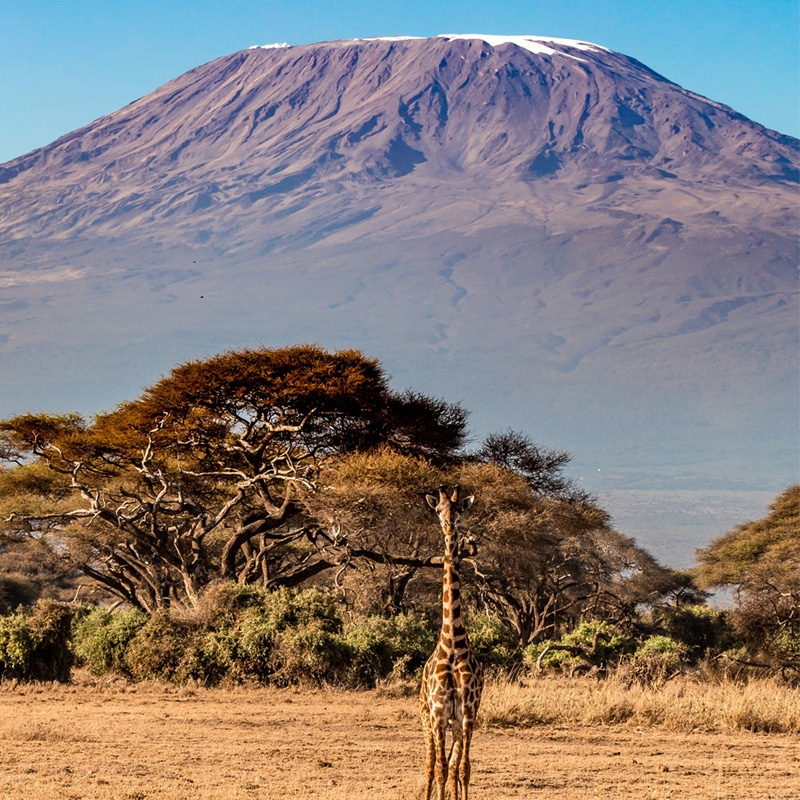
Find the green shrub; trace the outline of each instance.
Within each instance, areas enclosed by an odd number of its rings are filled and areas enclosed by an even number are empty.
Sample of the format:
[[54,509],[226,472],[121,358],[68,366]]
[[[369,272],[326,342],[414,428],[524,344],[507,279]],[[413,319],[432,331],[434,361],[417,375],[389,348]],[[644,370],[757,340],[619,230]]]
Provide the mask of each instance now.
[[404,677],[419,677],[426,662],[436,644],[438,633],[428,618],[418,612],[408,612],[389,617],[370,616],[361,624],[371,632],[388,647],[390,659]]
[[797,661],[800,660],[800,634],[792,632],[788,630],[782,630],[772,637],[769,643],[768,650],[769,654],[780,661],[789,660]]
[[163,680],[180,683],[191,679],[207,685],[248,680],[283,683],[322,682],[355,682],[359,674],[368,675],[381,669],[377,645],[344,636],[339,604],[335,597],[315,589],[293,592],[284,588],[273,592],[254,587],[243,587],[230,583],[211,587],[192,614],[164,611],[152,616],[129,640],[123,660],[123,669],[134,678],[142,680]]
[[22,609],[14,613],[0,618],[0,664],[4,675],[8,673],[12,674],[19,673],[20,678],[26,668],[35,645],[28,621],[29,615]]
[[67,605],[51,601],[39,600],[31,610],[20,609],[10,615],[0,618],[0,676],[17,678],[30,681],[69,681],[73,658],[70,646],[70,629],[73,610]]
[[529,671],[536,671],[539,657],[545,653],[541,661],[541,670],[556,670],[573,674],[580,672],[595,672],[604,670],[610,665],[617,663],[621,657],[634,651],[635,643],[633,639],[621,633],[604,621],[590,620],[584,622],[557,641],[549,640],[529,645],[523,652],[523,663]]
[[87,607],[75,615],[72,624],[72,647],[78,664],[87,667],[91,675],[98,676],[112,673],[130,675],[125,658],[127,648],[131,640],[147,622],[148,618],[144,613],[136,609],[121,611]]
[[190,621],[168,610],[164,610],[153,614],[130,641],[126,649],[124,660],[124,667],[127,673],[136,680],[153,680],[180,681],[186,677],[180,668],[186,654],[191,647],[196,630]]
[[204,593],[192,615],[196,623],[201,627],[211,629],[218,629],[234,626],[241,615],[251,608],[262,608],[269,599],[269,594],[265,589],[255,586],[243,585],[230,581],[220,581],[210,585]]
[[281,684],[319,682],[328,682],[339,683],[340,676],[346,671],[348,650],[342,641],[341,637],[327,629],[324,620],[313,620],[306,623],[287,628],[277,635],[271,655],[272,679]]
[[670,637],[658,635],[647,638],[626,661],[622,663],[618,672],[623,681],[634,682],[643,685],[660,685],[678,673],[682,671],[689,655],[689,648],[684,644],[676,641]]
[[378,680],[387,676],[392,670],[394,663],[394,656],[391,644],[366,626],[355,626],[345,631],[340,639],[346,651],[346,665],[343,673],[339,676],[340,682],[352,687],[374,686]]
[[193,630],[188,637],[179,662],[171,673],[162,675],[164,679],[182,683],[192,679],[206,686],[217,685],[224,681],[235,682],[252,677],[236,657],[236,642],[230,630],[213,631]]
[[235,630],[230,632],[236,664],[230,677],[237,678],[246,676],[268,683],[272,670],[272,650],[279,627],[275,618],[265,612],[263,608],[249,608],[241,615]]
[[485,667],[505,669],[511,669],[518,666],[521,661],[521,651],[517,639],[506,626],[501,623],[496,616],[486,613],[470,614],[466,620],[466,624],[469,640],[478,658]]
[[695,660],[724,651],[737,646],[737,637],[732,624],[729,611],[714,609],[706,605],[672,607],[661,610],[658,624],[670,638],[685,645],[688,649],[688,656]]
[[[182,683],[193,680],[209,686],[255,680],[265,683],[328,683],[353,687],[372,686],[390,674],[403,679],[417,677],[435,645],[437,630],[423,613],[408,613],[389,618],[372,616],[360,622],[344,624],[341,604],[335,595],[316,589],[269,591],[222,582],[210,588],[193,612],[165,609],[149,617],[139,610],[112,610],[87,606],[77,609],[39,602],[33,612],[19,611],[0,620],[0,668],[23,678],[46,679],[60,675],[67,680],[72,656],[94,676],[116,673],[137,680],[155,680]],[[515,656],[514,641],[494,618],[478,614],[468,622],[470,639],[484,665],[506,667]]]

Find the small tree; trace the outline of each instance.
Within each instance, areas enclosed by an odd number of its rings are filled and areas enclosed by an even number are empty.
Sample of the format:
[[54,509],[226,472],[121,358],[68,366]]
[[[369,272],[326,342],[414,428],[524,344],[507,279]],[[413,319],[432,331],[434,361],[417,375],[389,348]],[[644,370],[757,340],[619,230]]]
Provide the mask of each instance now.
[[603,619],[616,624],[629,624],[641,604],[652,602],[660,592],[666,571],[649,554],[611,526],[608,515],[586,495],[572,497],[544,496],[531,490],[527,477],[492,462],[468,466],[462,471],[463,479],[480,498],[467,523],[479,549],[473,585],[486,605],[517,634],[521,648],[541,639],[560,637],[586,619]]
[[800,485],[794,485],[785,490],[770,506],[769,513],[760,520],[740,525],[696,552],[699,563],[697,570],[698,581],[704,588],[729,587],[735,590],[737,605],[732,615],[734,627],[743,638],[752,654],[762,653],[782,661],[800,662]]

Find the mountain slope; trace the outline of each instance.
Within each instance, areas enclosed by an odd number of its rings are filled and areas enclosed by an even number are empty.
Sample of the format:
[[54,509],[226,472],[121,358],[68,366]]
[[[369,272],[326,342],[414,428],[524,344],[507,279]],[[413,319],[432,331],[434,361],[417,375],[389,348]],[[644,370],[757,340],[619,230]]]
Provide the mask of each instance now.
[[683,89],[626,56],[587,43],[498,37],[440,37],[342,42],[241,51],[198,67],[124,108],[0,168],[0,372],[11,377],[0,393],[0,414],[34,407],[99,409],[133,394],[178,360],[243,344],[316,340],[328,346],[357,346],[382,359],[399,383],[465,402],[480,433],[512,424],[541,441],[569,448],[590,469],[613,467],[620,484],[772,487],[793,479],[797,465],[797,312],[798,141],[770,131],[727,108]]

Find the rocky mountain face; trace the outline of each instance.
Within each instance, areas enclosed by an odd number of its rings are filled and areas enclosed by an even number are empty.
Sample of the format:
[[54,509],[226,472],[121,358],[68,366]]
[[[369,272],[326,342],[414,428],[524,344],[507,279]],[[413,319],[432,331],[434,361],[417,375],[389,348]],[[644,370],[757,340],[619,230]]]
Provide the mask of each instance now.
[[796,477],[798,429],[798,141],[761,127],[735,111],[683,89],[633,59],[597,46],[558,40],[440,37],[432,39],[363,40],[240,51],[189,71],[145,97],[0,168],[0,415],[34,408],[99,410],[135,393],[177,361],[235,346],[317,341],[328,347],[356,346],[381,359],[398,384],[464,402],[478,434],[511,426],[574,454],[590,486],[661,486],[778,489]]

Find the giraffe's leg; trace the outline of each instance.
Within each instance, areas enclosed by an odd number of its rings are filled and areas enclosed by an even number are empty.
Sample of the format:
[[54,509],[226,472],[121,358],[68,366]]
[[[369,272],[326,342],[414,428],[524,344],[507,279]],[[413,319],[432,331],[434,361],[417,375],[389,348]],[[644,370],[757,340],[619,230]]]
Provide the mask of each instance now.
[[458,788],[459,784],[459,766],[462,758],[463,744],[463,729],[461,724],[457,720],[453,720],[451,727],[453,738],[453,743],[449,761],[449,774],[450,800],[458,800],[459,796]]
[[445,745],[445,739],[446,725],[440,722],[436,724],[434,731],[436,763],[435,768],[437,783],[437,800],[445,800],[445,793],[448,775],[448,764]]
[[426,755],[425,774],[426,787],[424,796],[425,800],[430,800],[433,786],[436,758],[435,741],[429,714],[425,709],[422,713],[422,722],[425,740]]
[[472,735],[474,727],[474,720],[470,717],[465,717],[463,721],[463,753],[459,770],[459,781],[462,791],[461,800],[468,800],[468,790],[471,772],[470,753],[470,747]]

